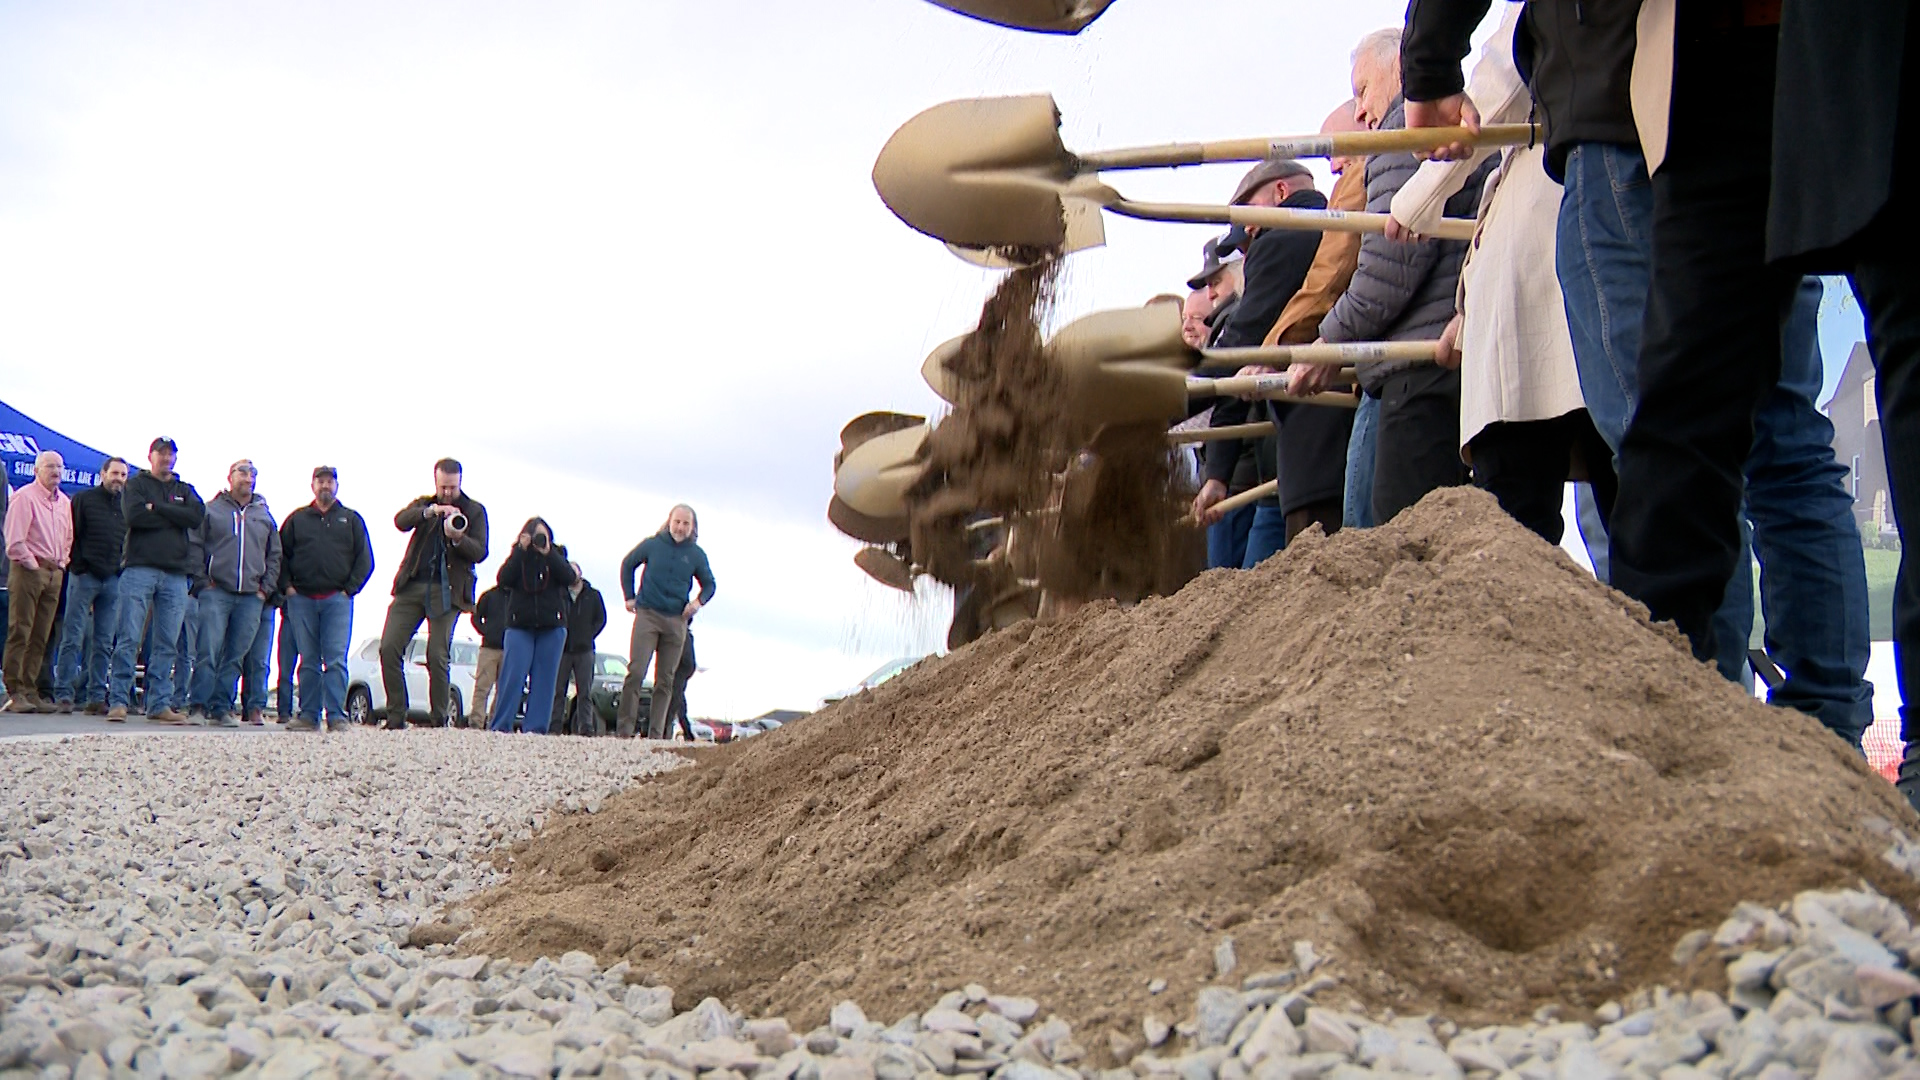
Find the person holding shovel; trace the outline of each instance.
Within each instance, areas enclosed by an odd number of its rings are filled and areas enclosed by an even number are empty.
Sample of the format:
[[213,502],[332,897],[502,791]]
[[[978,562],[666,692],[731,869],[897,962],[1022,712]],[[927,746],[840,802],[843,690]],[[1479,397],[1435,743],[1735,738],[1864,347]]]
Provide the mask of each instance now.
[[[617,734],[624,738],[632,737],[636,728],[640,684],[658,656],[647,729],[648,738],[665,739],[670,692],[686,639],[688,621],[712,599],[717,587],[706,555],[697,542],[697,519],[690,505],[676,505],[659,531],[639,544],[623,561],[620,575],[626,610],[634,614],[627,682],[622,694]],[[698,596],[688,599],[695,581],[701,586]],[[645,567],[636,590],[635,571]]]

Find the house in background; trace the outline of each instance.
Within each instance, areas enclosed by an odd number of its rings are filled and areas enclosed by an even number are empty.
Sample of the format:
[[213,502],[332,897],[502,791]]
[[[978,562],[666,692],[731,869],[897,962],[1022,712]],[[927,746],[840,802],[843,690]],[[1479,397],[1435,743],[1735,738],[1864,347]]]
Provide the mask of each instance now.
[[1874,522],[1882,533],[1895,532],[1889,493],[1883,438],[1877,406],[1874,366],[1864,341],[1853,346],[1834,392],[1824,408],[1834,427],[1833,447],[1838,462],[1849,469],[1847,484],[1853,495],[1856,520],[1863,526]]

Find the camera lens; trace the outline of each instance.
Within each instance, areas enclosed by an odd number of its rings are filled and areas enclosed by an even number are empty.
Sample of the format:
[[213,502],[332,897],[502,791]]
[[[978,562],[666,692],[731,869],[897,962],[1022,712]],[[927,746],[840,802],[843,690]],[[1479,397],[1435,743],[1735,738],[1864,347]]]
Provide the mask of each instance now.
[[449,526],[456,531],[464,531],[467,527],[468,521],[464,514],[456,512],[448,518]]

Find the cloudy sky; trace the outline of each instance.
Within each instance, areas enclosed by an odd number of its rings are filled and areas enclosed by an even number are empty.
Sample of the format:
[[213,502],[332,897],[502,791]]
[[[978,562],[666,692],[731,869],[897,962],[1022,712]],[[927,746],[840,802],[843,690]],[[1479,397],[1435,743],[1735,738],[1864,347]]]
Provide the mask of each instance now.
[[[1364,32],[1399,22],[1405,1],[1125,0],[1080,38],[1023,35],[969,21],[917,0],[827,0],[821,3],[341,2],[289,5],[173,1],[168,3],[0,3],[0,355],[8,404],[88,444],[136,458],[155,433],[179,439],[182,472],[210,495],[232,459],[251,456],[278,513],[303,503],[314,464],[339,467],[343,500],[368,516],[381,566],[356,612],[355,640],[377,633],[402,541],[390,515],[430,486],[430,462],[445,454],[465,462],[468,491],[490,507],[499,551],[528,514],[543,514],[616,604],[618,560],[681,500],[696,506],[721,593],[697,626],[704,673],[691,693],[696,713],[740,717],[778,706],[805,707],[892,657],[938,647],[947,603],[930,591],[914,602],[869,583],[823,516],[838,428],[867,410],[930,411],[937,403],[917,375],[926,351],[969,327],[994,279],[897,222],[873,194],[868,171],[886,136],[921,108],[959,97],[1050,91],[1060,103],[1068,146],[1090,149],[1174,140],[1309,132],[1347,93],[1348,50]],[[1109,248],[1076,256],[1067,271],[1061,317],[1137,302],[1178,285],[1211,229],[1108,220]],[[1219,202],[1239,173],[1231,166],[1123,176],[1127,194]],[[622,613],[600,644],[624,652],[628,620]]]

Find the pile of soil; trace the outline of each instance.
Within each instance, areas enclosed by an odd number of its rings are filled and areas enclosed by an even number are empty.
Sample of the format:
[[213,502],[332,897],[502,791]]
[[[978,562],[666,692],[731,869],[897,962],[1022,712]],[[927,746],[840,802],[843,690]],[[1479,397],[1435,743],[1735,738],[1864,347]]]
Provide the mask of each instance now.
[[697,765],[637,787],[592,815],[561,818],[519,850],[508,884],[476,901],[484,951],[526,957],[583,949],[610,963],[621,957],[692,1001],[711,993],[741,1008],[817,1023],[836,999],[853,996],[884,1022],[970,980],[1040,999],[1079,1027],[1132,1030],[1141,1014],[1186,1015],[1222,936],[1234,938],[1243,973],[1290,965],[1293,942],[1308,939],[1362,1004],[1486,1021],[1523,1017],[1543,1001],[1596,1004],[1652,982],[1685,983],[1669,956],[1685,931],[1716,925],[1737,901],[1777,902],[1803,889],[1867,883],[1908,904],[1916,886],[1883,861],[1871,818],[1920,826],[1892,789],[1840,742],[1803,715],[1758,704],[1687,655],[1679,639],[1468,488],[1438,492],[1385,527],[1323,538],[1316,529],[1253,571],[1216,571],[1137,607],[1094,602],[1056,623],[1024,622],[764,737],[701,755]]

